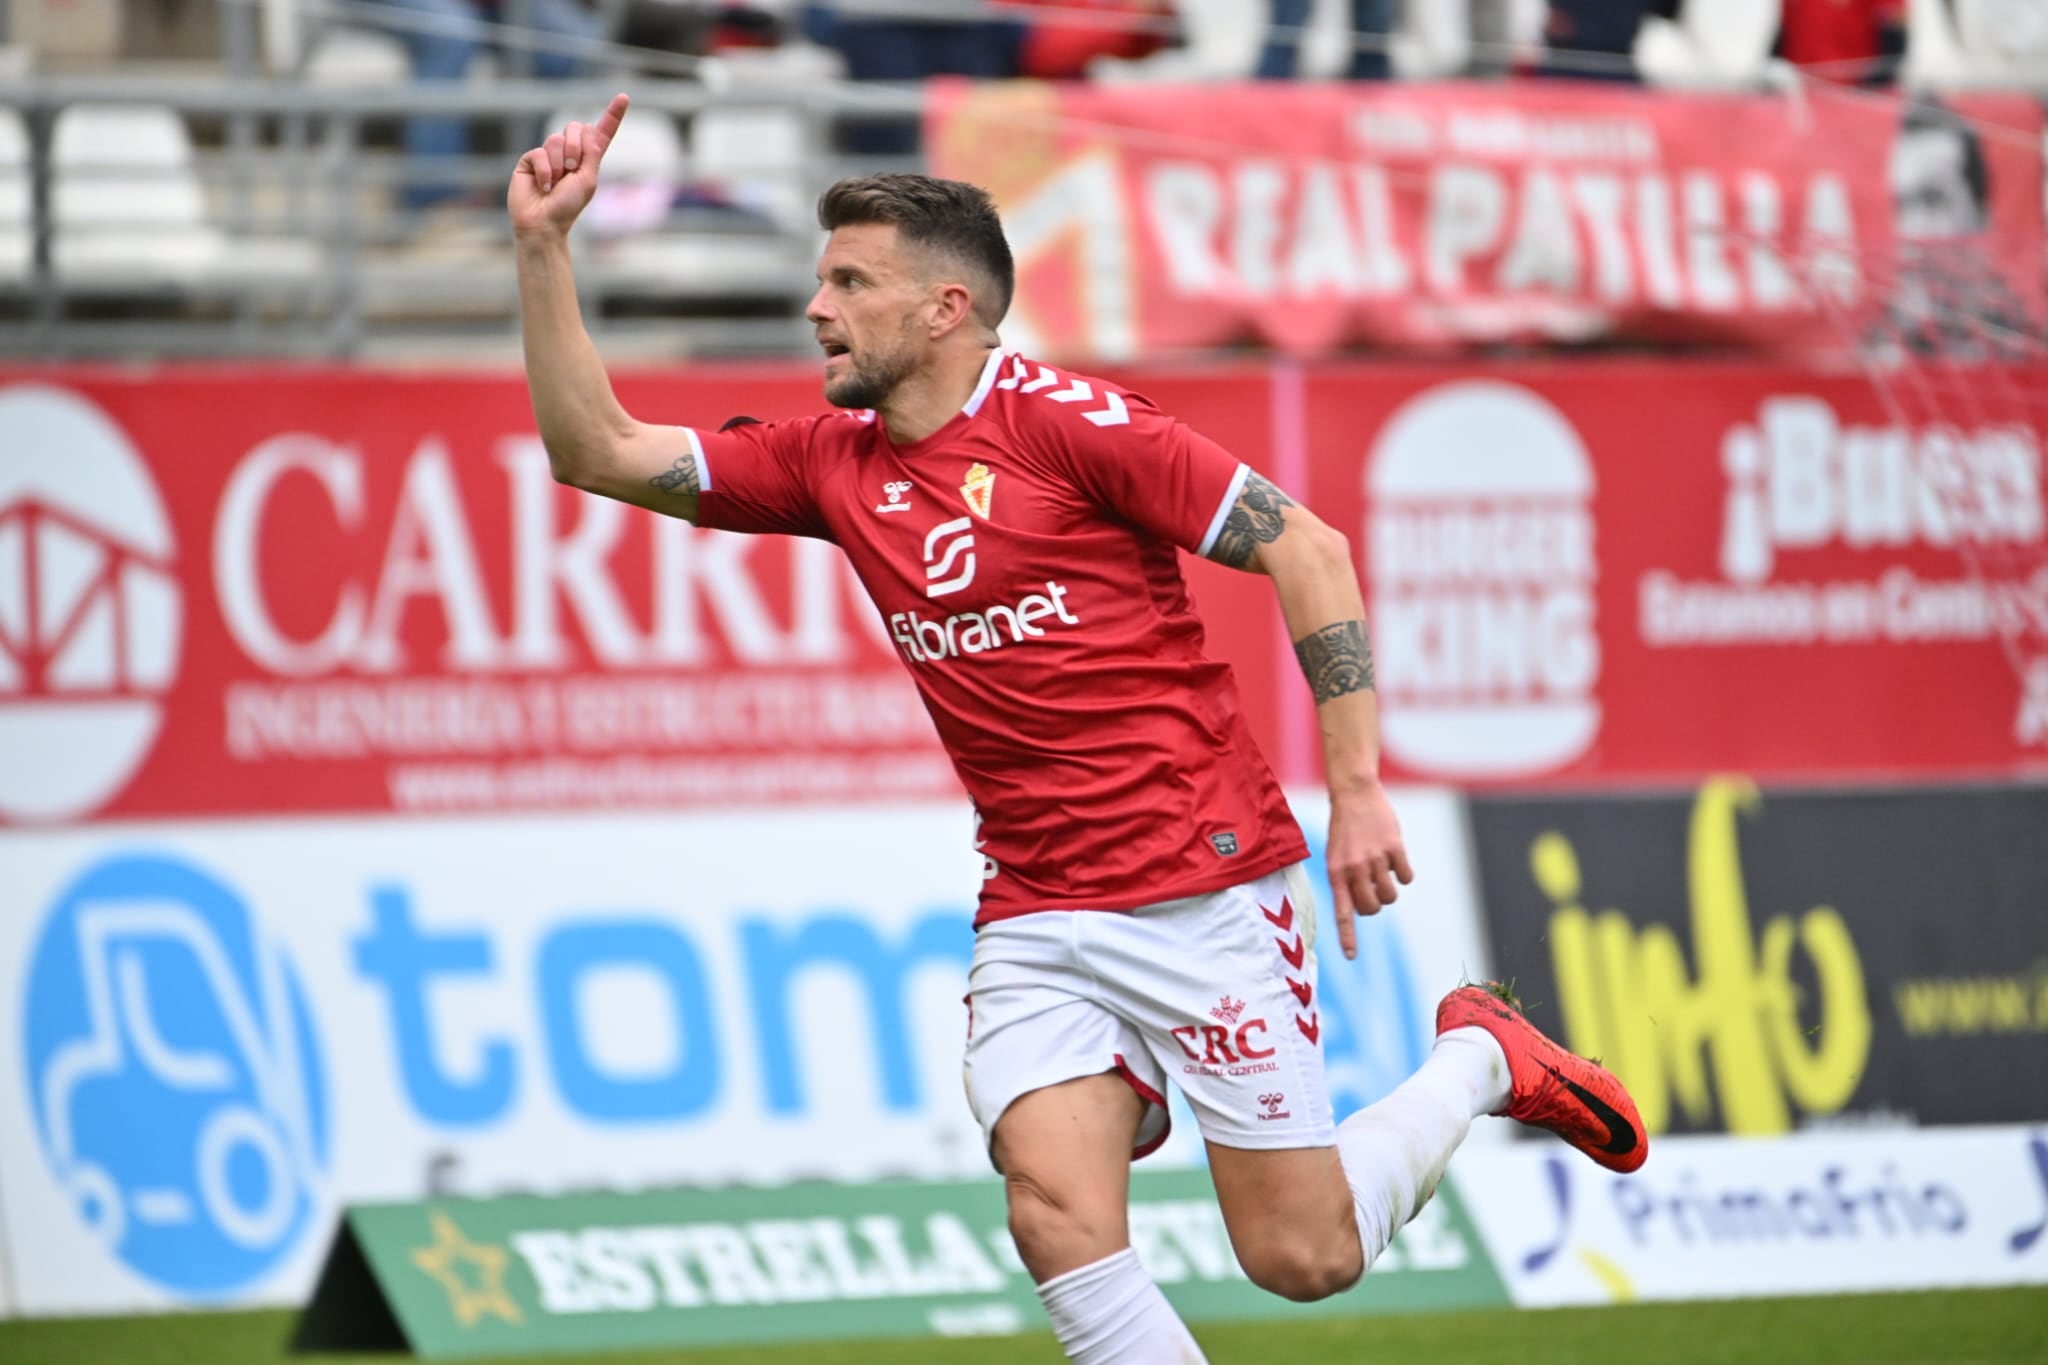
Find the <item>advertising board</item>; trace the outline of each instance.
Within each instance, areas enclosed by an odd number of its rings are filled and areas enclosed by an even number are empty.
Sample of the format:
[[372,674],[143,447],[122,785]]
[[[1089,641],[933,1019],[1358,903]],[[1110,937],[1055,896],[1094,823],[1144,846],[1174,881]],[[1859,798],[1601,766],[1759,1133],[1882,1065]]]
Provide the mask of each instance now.
[[1627,1177],[1601,1171],[1554,1144],[1511,1144],[1461,1153],[1451,1169],[1517,1306],[1540,1307],[1650,1299],[1699,1299],[2048,1283],[2048,1131],[2036,1125],[1964,1129],[1811,1133],[1769,1139],[1696,1136],[1660,1139],[1642,1171]]
[[[347,1202],[676,1185],[983,1176],[989,1168],[959,1080],[976,856],[965,803],[722,813],[109,824],[0,834],[0,991],[21,1004],[0,1017],[0,1207],[20,1311],[37,1314],[302,1300],[336,1210]],[[1320,955],[1323,1032],[1339,1114],[1380,1098],[1427,1052],[1434,1001],[1483,950],[1459,805],[1449,792],[1397,792],[1422,880],[1398,908],[1365,927],[1360,961]],[[1174,1141],[1146,1165],[1196,1164],[1201,1145],[1183,1108]],[[1303,801],[1312,845],[1321,846],[1321,811]]]
[[1600,1056],[1632,1090],[1651,1133],[1699,1131],[1770,1134],[1805,1126],[2048,1122],[2048,993],[2041,974],[2047,958],[2048,786],[1797,792],[1766,789],[1729,776],[1687,793],[1473,798],[1471,820],[1497,965],[1514,978],[1532,1019],[1580,1053]]

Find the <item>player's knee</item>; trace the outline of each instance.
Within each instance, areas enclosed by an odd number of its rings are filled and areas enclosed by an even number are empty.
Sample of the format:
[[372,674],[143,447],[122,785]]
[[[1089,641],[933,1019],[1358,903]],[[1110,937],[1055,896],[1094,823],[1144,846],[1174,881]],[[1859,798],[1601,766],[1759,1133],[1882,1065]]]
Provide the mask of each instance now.
[[1296,1302],[1315,1302],[1345,1291],[1358,1283],[1364,1272],[1363,1252],[1354,1240],[1348,1247],[1336,1242],[1318,1243],[1303,1239],[1278,1240],[1241,1259],[1248,1278],[1263,1290]]
[[1119,1251],[1120,1230],[1108,1225],[1111,1221],[1086,1208],[1085,1202],[1024,1170],[1012,1170],[1005,1175],[1010,1233],[1027,1268],[1040,1281],[1093,1262]]

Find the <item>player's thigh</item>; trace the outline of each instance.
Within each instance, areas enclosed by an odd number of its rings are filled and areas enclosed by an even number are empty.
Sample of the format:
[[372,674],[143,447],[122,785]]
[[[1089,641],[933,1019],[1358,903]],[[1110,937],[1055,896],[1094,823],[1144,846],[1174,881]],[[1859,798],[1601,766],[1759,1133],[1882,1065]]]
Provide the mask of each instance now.
[[990,1153],[1005,1180],[1012,1235],[1028,1270],[1038,1283],[1105,1258],[1128,1246],[1127,1202],[1130,1159],[1147,1106],[1121,1073],[1112,1071],[1061,1082],[1027,1092],[1010,1103],[994,1126]]
[[1354,1285],[1365,1269],[1351,1192],[1335,1147],[1249,1149],[1228,1147],[1212,1141],[1206,1144],[1213,1181],[1234,1251],[1250,1279],[1261,1287],[1294,1300],[1314,1301]]

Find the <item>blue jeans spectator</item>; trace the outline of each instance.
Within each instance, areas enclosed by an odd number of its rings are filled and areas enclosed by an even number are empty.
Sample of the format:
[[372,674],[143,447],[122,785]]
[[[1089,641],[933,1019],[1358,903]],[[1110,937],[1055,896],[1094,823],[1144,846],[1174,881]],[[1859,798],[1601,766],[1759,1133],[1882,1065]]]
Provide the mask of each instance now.
[[[1395,0],[1351,0],[1351,27],[1355,36],[1365,36],[1370,44],[1354,44],[1347,73],[1351,79],[1385,80],[1391,77],[1391,68],[1384,44],[1393,27]],[[1254,74],[1261,79],[1287,79],[1298,75],[1300,31],[1309,21],[1312,0],[1270,0],[1270,31]]]
[[[424,82],[462,81],[473,58],[484,48],[498,46],[494,32],[470,24],[512,21],[511,10],[483,0],[386,0],[390,4],[418,15],[426,23],[398,32],[411,54],[415,79]],[[560,46],[543,42],[529,51],[532,74],[545,79],[563,79],[583,73],[590,65],[579,44],[605,37],[601,20],[577,0],[528,0],[527,19],[536,34],[573,40]],[[415,178],[407,185],[403,198],[407,208],[419,209],[461,194],[462,186],[419,174],[424,167],[446,166],[468,153],[468,122],[461,117],[421,116],[408,120],[403,138]]]
[[1676,0],[1551,0],[1546,26],[1546,46],[1554,53],[1535,74],[1545,77],[1631,83],[1640,79],[1633,65],[1633,49],[1643,21],[1650,16],[1674,17],[1680,8]]
[[[846,16],[830,5],[810,5],[804,13],[804,35],[814,43],[839,50],[852,80],[914,83],[934,76],[947,75],[996,80],[1018,76],[1025,24],[1012,20],[907,21]],[[844,122],[839,142],[847,152],[871,155],[900,155],[915,152],[920,138],[917,119],[898,120],[868,118]]]

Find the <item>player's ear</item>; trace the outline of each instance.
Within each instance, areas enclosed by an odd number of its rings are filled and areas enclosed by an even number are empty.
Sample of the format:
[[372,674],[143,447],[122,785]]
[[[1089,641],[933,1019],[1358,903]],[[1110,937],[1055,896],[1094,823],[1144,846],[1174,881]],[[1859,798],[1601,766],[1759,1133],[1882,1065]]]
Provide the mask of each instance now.
[[966,286],[958,282],[942,282],[934,285],[928,309],[928,323],[931,339],[936,341],[973,320],[973,298]]

